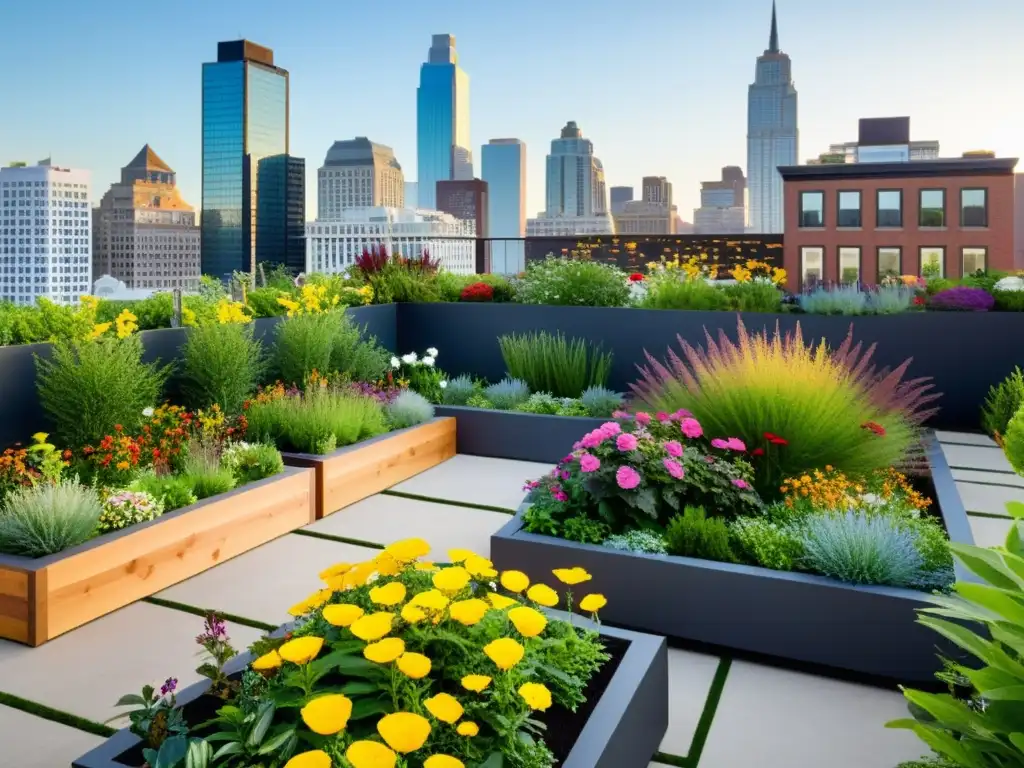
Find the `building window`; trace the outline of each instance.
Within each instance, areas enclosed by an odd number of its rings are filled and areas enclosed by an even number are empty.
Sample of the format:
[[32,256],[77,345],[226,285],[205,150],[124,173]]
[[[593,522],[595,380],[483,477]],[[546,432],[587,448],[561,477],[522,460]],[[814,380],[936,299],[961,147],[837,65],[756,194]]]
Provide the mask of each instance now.
[[840,247],[838,255],[839,261],[839,276],[841,284],[853,284],[858,283],[860,279],[861,259],[861,249],[858,247]]
[[801,247],[801,285],[808,286],[822,281],[823,275],[824,247]]
[[877,190],[877,227],[881,228],[888,227],[902,227],[902,190]]
[[962,274],[964,277],[986,270],[987,254],[987,248],[981,247],[964,247],[962,250]]
[[961,189],[961,227],[988,227],[987,194],[987,189],[983,188],[968,189]]
[[820,228],[824,226],[824,192],[818,191],[805,191],[800,193],[799,227],[804,228]]
[[861,192],[856,190],[852,191],[851,190],[838,192],[838,206],[837,227],[845,227],[858,228],[862,226],[861,205]]
[[919,199],[919,227],[946,227],[945,202],[945,189],[921,189]]
[[877,253],[878,279],[880,283],[886,278],[900,276],[902,272],[901,257],[901,248],[897,247],[879,247]]
[[919,251],[920,255],[920,275],[927,278],[939,278],[944,277],[944,263],[945,249],[942,247],[922,246]]

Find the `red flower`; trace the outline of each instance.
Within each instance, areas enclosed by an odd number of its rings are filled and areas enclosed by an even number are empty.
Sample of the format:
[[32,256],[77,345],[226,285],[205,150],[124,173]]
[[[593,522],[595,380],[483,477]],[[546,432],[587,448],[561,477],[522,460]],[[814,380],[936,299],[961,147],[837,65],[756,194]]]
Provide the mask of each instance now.
[[917,306],[921,306],[925,304],[924,298],[920,296],[915,296],[913,300],[913,305]]
[[768,442],[774,445],[784,446],[789,444],[787,440],[779,436],[769,432],[765,432],[764,437]]
[[122,432],[124,427],[120,424],[115,424],[114,428],[116,432]]
[[639,282],[644,280],[645,278],[643,274],[638,272],[630,274],[628,278],[630,282]]
[[68,460],[72,458],[72,453],[71,451],[66,449],[62,454],[62,458],[65,460]]
[[477,282],[466,286],[460,293],[460,300],[468,302],[484,302],[493,301],[494,293],[493,287],[483,282]]
[[763,456],[765,452],[764,449],[760,448],[755,448],[751,453],[752,456]]
[[873,421],[869,421],[861,425],[862,428],[867,429],[879,436],[885,436],[886,432],[885,428],[881,425]]

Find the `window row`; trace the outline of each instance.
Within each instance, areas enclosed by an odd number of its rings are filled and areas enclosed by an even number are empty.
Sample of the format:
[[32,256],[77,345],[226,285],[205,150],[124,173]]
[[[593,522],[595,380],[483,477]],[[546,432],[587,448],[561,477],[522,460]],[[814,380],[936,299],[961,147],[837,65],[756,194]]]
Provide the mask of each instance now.
[[[844,284],[867,282],[881,283],[886,277],[896,277],[904,274],[903,251],[902,247],[878,247],[876,255],[876,271],[874,275],[863,276],[862,251],[860,247],[837,247],[834,262],[830,265],[835,268],[826,270],[826,248],[818,246],[801,247],[800,256],[800,275],[802,287],[825,281],[827,272],[829,279]],[[918,249],[918,275],[928,278],[946,277],[946,251],[944,247],[923,246]],[[987,269],[987,247],[963,247],[960,254],[960,274],[954,277],[968,276]]]
[[[949,220],[947,213],[947,190],[942,188],[918,190],[918,207],[917,226],[924,228],[940,228],[948,226]],[[959,209],[959,227],[988,227],[988,211],[987,188],[962,188],[960,192]],[[876,228],[899,228],[904,226],[904,189],[878,189],[875,193]],[[841,228],[859,228],[864,225],[862,190],[839,190],[836,195],[836,211],[835,226]],[[800,191],[799,202],[799,227],[804,228],[822,228],[826,226],[826,214],[825,191]]]

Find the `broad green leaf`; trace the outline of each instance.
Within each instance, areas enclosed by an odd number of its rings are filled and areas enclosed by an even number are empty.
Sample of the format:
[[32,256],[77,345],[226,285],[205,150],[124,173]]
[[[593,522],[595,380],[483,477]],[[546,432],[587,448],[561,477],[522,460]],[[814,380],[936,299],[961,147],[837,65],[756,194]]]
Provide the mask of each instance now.
[[503,768],[503,755],[499,752],[495,752],[490,754],[486,760],[478,764],[478,768]]
[[984,692],[984,697],[989,700],[1010,700],[1024,702],[1024,685],[1017,685],[991,689]]
[[380,686],[374,683],[362,681],[350,681],[333,692],[340,693],[348,696],[359,695],[363,695],[375,693],[382,689]]
[[[145,707],[148,703],[143,697],[137,694],[128,694],[121,697],[114,706],[130,706],[132,705],[141,707]],[[119,715],[116,717],[121,717],[125,715]]]
[[961,625],[931,616],[921,615],[918,619],[919,623],[932,629],[953,642],[960,647],[978,657],[984,659],[991,644],[969,629]]
[[1019,577],[1007,567],[999,553],[994,550],[958,543],[951,543],[950,548],[964,564],[975,574],[994,586],[1012,590],[1024,588],[1024,577]]
[[383,677],[385,674],[380,666],[360,656],[356,656],[349,652],[343,651],[335,651],[320,659],[310,665],[315,677],[320,677],[329,672],[336,671],[344,675],[373,679]]
[[934,716],[941,726],[962,732],[969,731],[980,726],[980,720],[978,715],[961,702],[954,699],[949,694],[931,694],[915,690],[905,690],[904,695],[909,700]]
[[[1005,564],[1016,574],[1024,579],[1024,553],[1011,551],[1004,552],[1003,556]],[[1008,544],[1014,538],[1020,539],[1023,523],[1019,521],[1013,525],[1008,533],[1007,540]]]
[[913,729],[919,738],[923,741],[937,753],[954,761],[956,765],[966,768],[983,768],[981,764],[975,762],[957,740],[943,731],[928,727],[918,723]]
[[237,741],[233,741],[225,744],[213,755],[213,762],[215,763],[223,757],[232,755],[241,754],[243,750],[242,744]]
[[184,759],[188,749],[188,743],[185,737],[181,736],[175,736],[165,740],[161,745],[158,752],[156,765],[151,768],[174,768],[174,766]]
[[234,732],[221,731],[208,736],[203,736],[204,740],[213,743],[224,741],[230,741],[237,738],[238,734]]
[[378,714],[385,714],[390,713],[393,709],[393,705],[391,701],[387,699],[381,698],[379,699],[360,699],[354,702],[352,712],[350,719],[354,721]]
[[185,763],[185,768],[207,768],[212,757],[213,753],[212,746],[203,739],[195,738],[190,741]]
[[1005,507],[1009,515],[1016,520],[1024,520],[1024,502],[1014,500],[1006,503]]
[[963,668],[958,671],[970,680],[975,689],[984,694],[988,690],[1019,685],[1024,681],[1017,677],[997,668],[987,666],[980,669]]
[[247,746],[254,747],[260,744],[265,736],[273,720],[275,709],[273,702],[266,702],[260,709],[258,713],[258,717],[254,726],[246,741]]
[[[1010,526],[1004,545],[1007,551],[1017,557],[1024,557],[1024,523],[1017,521]],[[1008,566],[1015,570],[1016,573],[1021,573],[1017,568],[1014,563],[1008,560]]]
[[896,720],[888,721],[885,725],[886,728],[899,729],[914,729],[919,725],[918,721],[910,718],[902,718]]
[[1024,733],[1018,732],[1013,733],[1009,734],[1009,739],[1012,744],[1016,747],[1024,754]]
[[262,755],[270,754],[279,748],[295,735],[295,728],[290,728],[283,731],[267,741],[258,751],[257,754]]
[[958,582],[955,587],[956,591],[962,596],[991,611],[1000,617],[1020,626],[1024,626],[1024,606],[1018,600],[1017,595],[1021,594],[1018,589],[1010,592],[988,585],[969,582]]

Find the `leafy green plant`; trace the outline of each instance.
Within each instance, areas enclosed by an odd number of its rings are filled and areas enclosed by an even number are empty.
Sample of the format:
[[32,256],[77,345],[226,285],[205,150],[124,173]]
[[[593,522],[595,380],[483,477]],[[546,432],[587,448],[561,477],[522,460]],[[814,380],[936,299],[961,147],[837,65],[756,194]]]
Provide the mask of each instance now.
[[598,262],[548,256],[544,261],[529,263],[525,274],[518,285],[516,297],[521,303],[582,306],[625,307],[629,302],[629,287],[624,274],[616,267]]
[[159,516],[163,513],[163,505],[159,499],[146,492],[120,490],[109,495],[104,499],[102,512],[96,526],[97,533],[105,533],[130,527],[134,525],[152,520]]
[[202,739],[188,739],[189,728],[184,719],[184,712],[177,704],[175,693],[178,681],[169,677],[161,687],[159,697],[152,685],[143,686],[141,695],[129,694],[121,697],[114,706],[121,707],[136,707],[130,711],[121,713],[106,722],[110,722],[126,717],[130,720],[129,730],[143,741],[143,757],[150,768],[177,768],[180,764],[187,768],[206,768],[213,761],[213,747]]
[[613,413],[621,407],[623,402],[623,397],[621,393],[615,392],[599,385],[592,385],[582,392],[580,399],[590,416],[601,418],[611,417]]
[[1015,367],[1013,372],[1004,380],[998,384],[991,387],[982,408],[981,421],[983,430],[998,440],[1005,434],[1010,421],[1019,410],[1024,402],[1024,373],[1019,367]]
[[557,415],[563,406],[562,401],[548,393],[540,392],[531,394],[525,401],[515,406],[514,410],[521,412],[530,413],[541,415]]
[[131,490],[148,493],[162,504],[166,513],[196,503],[198,499],[192,488],[192,484],[189,478],[179,475],[170,474],[158,475],[152,472],[147,472],[136,478],[131,485]]
[[188,442],[182,477],[186,480],[197,499],[201,500],[228,492],[236,486],[236,480],[231,470],[221,464],[219,447],[212,443],[195,438]]
[[641,308],[660,309],[713,311],[730,309],[730,298],[725,291],[702,278],[690,279],[672,274],[667,274],[656,279],[649,279],[647,292],[640,304]]
[[396,376],[408,382],[408,387],[424,396],[431,402],[440,402],[443,396],[443,392],[446,387],[446,375],[435,365],[439,353],[436,348],[431,347],[426,350],[425,354],[421,357],[414,352],[407,353],[400,358],[396,358],[391,361],[392,366],[397,368]]
[[1010,421],[1006,429],[1006,433],[1003,437],[1003,447],[1008,460],[1015,471],[1020,475],[1024,475],[1024,406],[1022,406]]
[[239,486],[267,478],[284,471],[283,457],[274,445],[263,443],[232,443],[225,447],[220,460],[222,466],[230,472]]
[[325,374],[332,372],[331,362],[334,355],[342,311],[317,313],[302,313],[287,318],[278,323],[275,330],[275,342],[273,352],[273,369],[278,378],[287,384],[302,384],[315,371]]
[[188,405],[195,409],[206,408],[217,404],[225,414],[239,414],[246,400],[256,389],[265,370],[264,355],[261,343],[254,338],[252,325],[237,323],[208,323],[191,330],[184,346],[182,368],[183,390]]
[[566,519],[563,524],[561,534],[564,539],[587,544],[601,544],[610,534],[610,527],[604,522],[581,516]]
[[343,373],[355,382],[374,382],[383,379],[390,366],[390,353],[379,345],[374,337],[364,338],[365,329],[356,325],[346,313],[334,313],[338,325],[334,328],[334,341],[330,359],[330,371]]
[[992,290],[991,292],[995,301],[994,309],[997,311],[1006,311],[1019,312],[1024,311],[1024,291],[1006,290]]
[[602,544],[608,548],[623,551],[648,554],[662,555],[667,554],[666,542],[663,536],[653,531],[641,530],[631,530],[624,534],[620,534],[608,537]]
[[126,434],[137,434],[145,418],[142,412],[158,403],[170,368],[142,362],[143,350],[140,338],[134,335],[123,339],[112,338],[55,344],[51,358],[36,357],[37,385],[40,401],[61,441],[67,446],[78,447],[95,443],[121,425]]
[[268,402],[252,404],[247,412],[249,438],[259,442],[271,442],[281,450],[325,455],[336,449],[387,432],[387,425],[381,404],[373,398],[344,391],[314,390],[301,397],[285,397]]
[[735,562],[736,558],[732,550],[729,527],[722,518],[707,518],[704,508],[687,506],[682,513],[670,519],[665,531],[666,548],[670,554],[705,559],[720,562]]
[[583,339],[568,339],[560,332],[556,334],[539,332],[524,335],[512,334],[499,337],[498,341],[507,370],[511,377],[525,381],[532,391],[547,392],[558,397],[578,397],[589,387],[606,384],[611,369],[612,353],[604,353],[600,345],[592,345]]
[[100,499],[95,489],[80,484],[76,478],[55,483],[41,483],[31,487],[16,489],[9,494],[0,510],[0,552],[36,558],[56,553],[83,543],[93,537],[103,510]]
[[385,407],[388,419],[394,429],[400,429],[415,426],[426,422],[434,417],[434,407],[427,399],[417,392],[410,390],[404,390],[389,404]]
[[730,300],[731,308],[743,312],[762,312],[775,313],[780,311],[783,297],[783,293],[772,283],[762,280],[749,280],[720,288]]
[[478,387],[470,376],[464,374],[447,381],[443,389],[441,401],[444,405],[460,406],[464,406],[472,395],[478,392]]
[[528,399],[531,391],[525,381],[513,378],[506,378],[499,382],[486,387],[483,394],[490,406],[499,410],[511,410]]
[[803,555],[803,546],[795,527],[779,523],[767,518],[757,517],[741,517],[730,523],[730,530],[735,547],[741,560],[775,570],[787,571],[792,570]]

